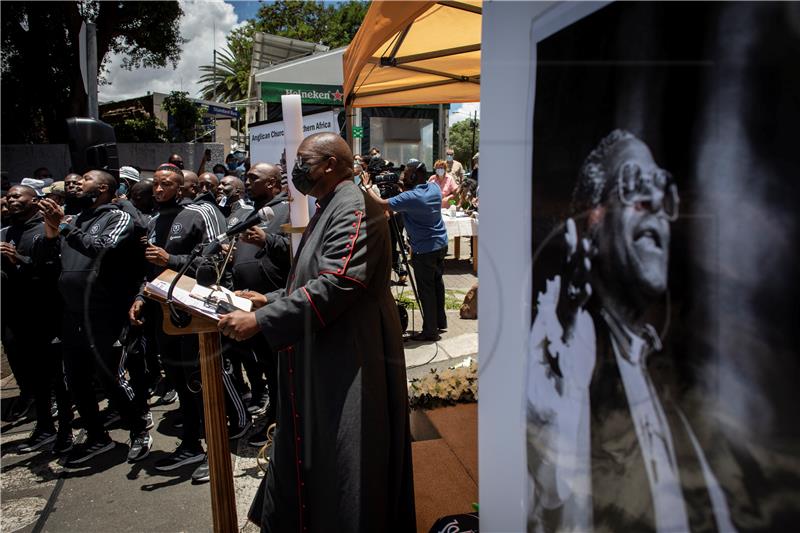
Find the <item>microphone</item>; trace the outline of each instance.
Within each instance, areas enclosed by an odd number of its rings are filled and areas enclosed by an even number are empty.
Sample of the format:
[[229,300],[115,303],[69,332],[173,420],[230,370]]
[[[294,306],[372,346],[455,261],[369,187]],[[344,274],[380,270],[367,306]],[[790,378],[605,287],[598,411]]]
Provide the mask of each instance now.
[[219,235],[210,241],[205,247],[203,251],[203,256],[211,255],[218,252],[220,248],[220,244],[229,238],[243,232],[252,227],[264,222],[270,222],[276,216],[273,210],[270,206],[266,206],[257,211],[254,211],[243,220],[229,228],[226,232]]

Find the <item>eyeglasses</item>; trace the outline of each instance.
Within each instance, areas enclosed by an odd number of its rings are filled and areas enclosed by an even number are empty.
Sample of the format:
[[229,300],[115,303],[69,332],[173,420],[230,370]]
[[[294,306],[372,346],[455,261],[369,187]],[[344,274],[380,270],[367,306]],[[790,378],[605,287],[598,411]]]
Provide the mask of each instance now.
[[629,206],[642,202],[653,203],[656,197],[655,191],[659,191],[661,195],[660,206],[670,223],[678,219],[679,212],[679,199],[677,187],[671,174],[667,170],[657,169],[650,173],[645,173],[637,163],[627,162],[620,168],[617,178],[617,189],[621,203]]
[[297,154],[295,164],[301,167],[307,164],[311,164],[312,161],[319,160],[332,157],[333,156],[324,155],[312,156],[305,158],[301,154]]

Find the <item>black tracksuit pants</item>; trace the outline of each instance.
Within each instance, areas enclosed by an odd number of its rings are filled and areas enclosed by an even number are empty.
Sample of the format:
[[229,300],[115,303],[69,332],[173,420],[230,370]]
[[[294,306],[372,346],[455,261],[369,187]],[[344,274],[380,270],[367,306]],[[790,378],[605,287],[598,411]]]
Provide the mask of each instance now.
[[445,311],[445,290],[443,281],[444,259],[447,253],[447,246],[428,253],[414,253],[412,257],[412,264],[423,315],[423,323],[422,334],[434,336],[438,333],[438,329],[447,329],[447,319]]
[[[157,341],[162,363],[168,378],[172,381],[179,396],[181,413],[183,417],[183,435],[182,442],[188,447],[199,447],[201,438],[203,438],[202,422],[203,418],[202,382],[199,361],[199,339],[197,334],[179,335],[168,335],[160,329],[157,333]],[[225,393],[226,411],[231,425],[241,427],[249,421],[249,417],[231,376],[225,369],[230,370],[230,363],[223,360],[223,368],[222,377]],[[161,325],[162,315],[160,307],[154,307],[152,320]]]
[[[31,344],[32,353],[38,353],[37,364],[40,373],[34,384],[34,394],[37,413],[37,419],[36,428],[42,431],[55,431],[50,407],[51,393],[55,393],[55,399],[58,410],[58,431],[66,434],[71,432],[71,424],[73,420],[72,399],[68,390],[64,370],[61,342],[53,343],[47,339],[42,345]],[[34,334],[31,339],[37,338]]]
[[79,413],[84,422],[89,439],[102,439],[107,434],[102,421],[94,391],[93,376],[102,385],[110,401],[120,412],[123,422],[132,433],[137,434],[143,431],[146,424],[142,417],[141,402],[137,404],[134,391],[120,370],[121,351],[113,346],[119,337],[127,317],[126,309],[95,310],[89,314],[69,312],[64,312],[62,334],[62,345],[67,382],[76,404]]

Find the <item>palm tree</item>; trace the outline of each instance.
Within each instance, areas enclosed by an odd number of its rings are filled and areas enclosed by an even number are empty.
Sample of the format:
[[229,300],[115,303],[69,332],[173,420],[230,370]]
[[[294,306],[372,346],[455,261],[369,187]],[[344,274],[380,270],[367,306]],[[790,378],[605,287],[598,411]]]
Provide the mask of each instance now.
[[228,50],[216,51],[216,70],[214,65],[204,65],[199,67],[203,74],[199,80],[202,85],[201,92],[204,99],[225,102],[239,101],[247,98],[248,84],[248,79],[250,72],[250,55],[245,53],[234,55]]

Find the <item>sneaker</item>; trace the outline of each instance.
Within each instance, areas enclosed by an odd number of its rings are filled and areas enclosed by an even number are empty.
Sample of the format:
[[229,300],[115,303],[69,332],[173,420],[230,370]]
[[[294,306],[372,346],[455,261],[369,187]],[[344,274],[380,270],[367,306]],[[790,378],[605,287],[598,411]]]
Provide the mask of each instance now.
[[251,436],[247,441],[249,446],[258,447],[262,447],[268,442],[269,438],[267,428]]
[[121,420],[120,414],[117,410],[113,409],[107,409],[103,414],[103,424],[105,428],[108,428]]
[[16,449],[21,453],[29,453],[35,451],[56,440],[56,435],[55,431],[40,431],[35,428],[31,435]]
[[68,452],[73,449],[74,441],[73,436],[70,430],[68,433],[58,433],[53,448],[53,453],[58,454],[63,454]]
[[166,405],[167,404],[171,404],[175,402],[178,398],[178,394],[176,390],[170,389],[164,393],[161,399],[161,403]]
[[9,411],[9,421],[13,422],[24,418],[29,412],[34,403],[33,398],[17,397]]
[[145,430],[149,430],[153,428],[155,424],[154,423],[152,412],[149,411],[143,415],[142,418],[145,422]]
[[239,427],[235,427],[229,426],[229,439],[234,440],[240,438],[248,432],[252,426],[252,421],[248,420],[245,425]]
[[197,483],[201,483],[210,481],[210,477],[209,466],[207,456],[203,461],[195,470],[192,474],[192,481]]
[[269,405],[269,398],[266,394],[257,396],[253,402],[247,407],[247,411],[251,416],[255,417],[259,417],[266,413],[267,409]]
[[201,448],[193,449],[186,447],[181,444],[173,453],[166,457],[157,461],[154,466],[156,470],[163,471],[170,471],[185,465],[201,462],[205,459],[205,454]]
[[75,445],[69,454],[66,461],[67,466],[79,465],[89,460],[94,457],[111,450],[115,447],[115,442],[111,440],[107,435],[104,439],[98,440],[88,440],[80,444]]
[[128,462],[136,462],[145,458],[149,455],[153,441],[153,437],[146,431],[135,437],[132,436],[131,444],[127,458]]
[[255,447],[261,447],[267,444],[270,438],[273,436],[275,428],[275,423],[267,423],[267,425],[260,431],[251,436],[248,440],[248,445]]
[[56,402],[53,398],[53,400],[51,400],[50,410],[51,418],[57,418],[59,413],[59,410]]

